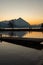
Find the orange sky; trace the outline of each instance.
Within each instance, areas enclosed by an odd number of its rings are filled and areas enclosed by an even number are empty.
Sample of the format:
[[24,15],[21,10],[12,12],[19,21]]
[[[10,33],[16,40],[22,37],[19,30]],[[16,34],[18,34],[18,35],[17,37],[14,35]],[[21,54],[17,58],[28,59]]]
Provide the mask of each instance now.
[[30,24],[39,24],[43,23],[43,20],[41,19],[36,20],[38,19],[35,20],[35,19],[31,20],[26,20],[29,21]]
[[[33,25],[34,24],[39,24],[43,23],[43,19],[33,19],[29,18],[31,19],[27,18],[24,17],[23,19],[27,21],[29,23]],[[12,18],[9,17],[5,18],[7,17],[3,17],[1,18],[0,16],[0,21],[9,20],[14,19],[18,19],[16,18],[10,17]]]
[[0,21],[5,20],[17,19],[17,18],[21,17],[22,18],[31,24],[38,24],[43,23],[43,0],[0,0]]
[[34,24],[39,24],[43,23],[43,19],[35,19],[29,18],[25,18],[26,21],[33,25]]

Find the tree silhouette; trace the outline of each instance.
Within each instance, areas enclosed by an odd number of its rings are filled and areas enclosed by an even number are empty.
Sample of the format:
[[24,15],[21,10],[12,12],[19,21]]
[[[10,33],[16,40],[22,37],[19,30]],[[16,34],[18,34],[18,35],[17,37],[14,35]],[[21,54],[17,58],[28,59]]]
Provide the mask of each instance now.
[[43,22],[41,25],[41,30],[43,27]]

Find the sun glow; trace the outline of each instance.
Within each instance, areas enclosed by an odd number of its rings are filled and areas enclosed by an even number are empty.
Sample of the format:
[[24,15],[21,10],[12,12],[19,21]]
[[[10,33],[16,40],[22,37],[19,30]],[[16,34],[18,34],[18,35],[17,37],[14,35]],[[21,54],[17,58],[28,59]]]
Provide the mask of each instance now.
[[[43,23],[43,19],[34,19],[23,17],[21,17],[22,18],[26,21],[32,25],[35,24],[39,24]],[[18,17],[0,17],[0,21],[9,20],[16,19],[20,17]]]
[[32,25],[34,24],[37,25],[35,24],[39,24],[43,23],[43,19],[30,19],[29,18],[25,19],[25,20]]

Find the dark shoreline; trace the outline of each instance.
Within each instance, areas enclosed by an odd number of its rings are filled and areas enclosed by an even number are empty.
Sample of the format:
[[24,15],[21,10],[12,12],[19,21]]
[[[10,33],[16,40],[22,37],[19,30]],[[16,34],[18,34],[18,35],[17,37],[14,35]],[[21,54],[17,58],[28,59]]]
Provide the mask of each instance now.
[[41,44],[39,43],[43,42],[43,39],[35,38],[19,38],[7,37],[2,37],[4,38],[0,38],[1,41],[11,42],[10,43],[19,45],[32,48],[40,50],[43,49],[43,44]]
[[39,32],[43,32],[43,29],[35,29],[23,28],[0,28],[0,31],[32,31]]

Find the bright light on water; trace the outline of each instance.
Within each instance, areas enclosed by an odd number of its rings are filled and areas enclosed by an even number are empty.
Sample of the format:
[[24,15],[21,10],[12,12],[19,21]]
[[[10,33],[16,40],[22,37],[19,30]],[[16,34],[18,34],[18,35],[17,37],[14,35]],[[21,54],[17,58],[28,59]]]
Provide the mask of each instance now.
[[16,31],[18,32],[14,31],[15,32],[11,31],[7,31],[9,32],[2,32],[3,35],[1,36],[5,36],[9,37],[7,36],[19,37],[30,38],[43,38],[43,32],[33,32],[29,31],[31,32],[25,31],[27,32],[23,31]]

